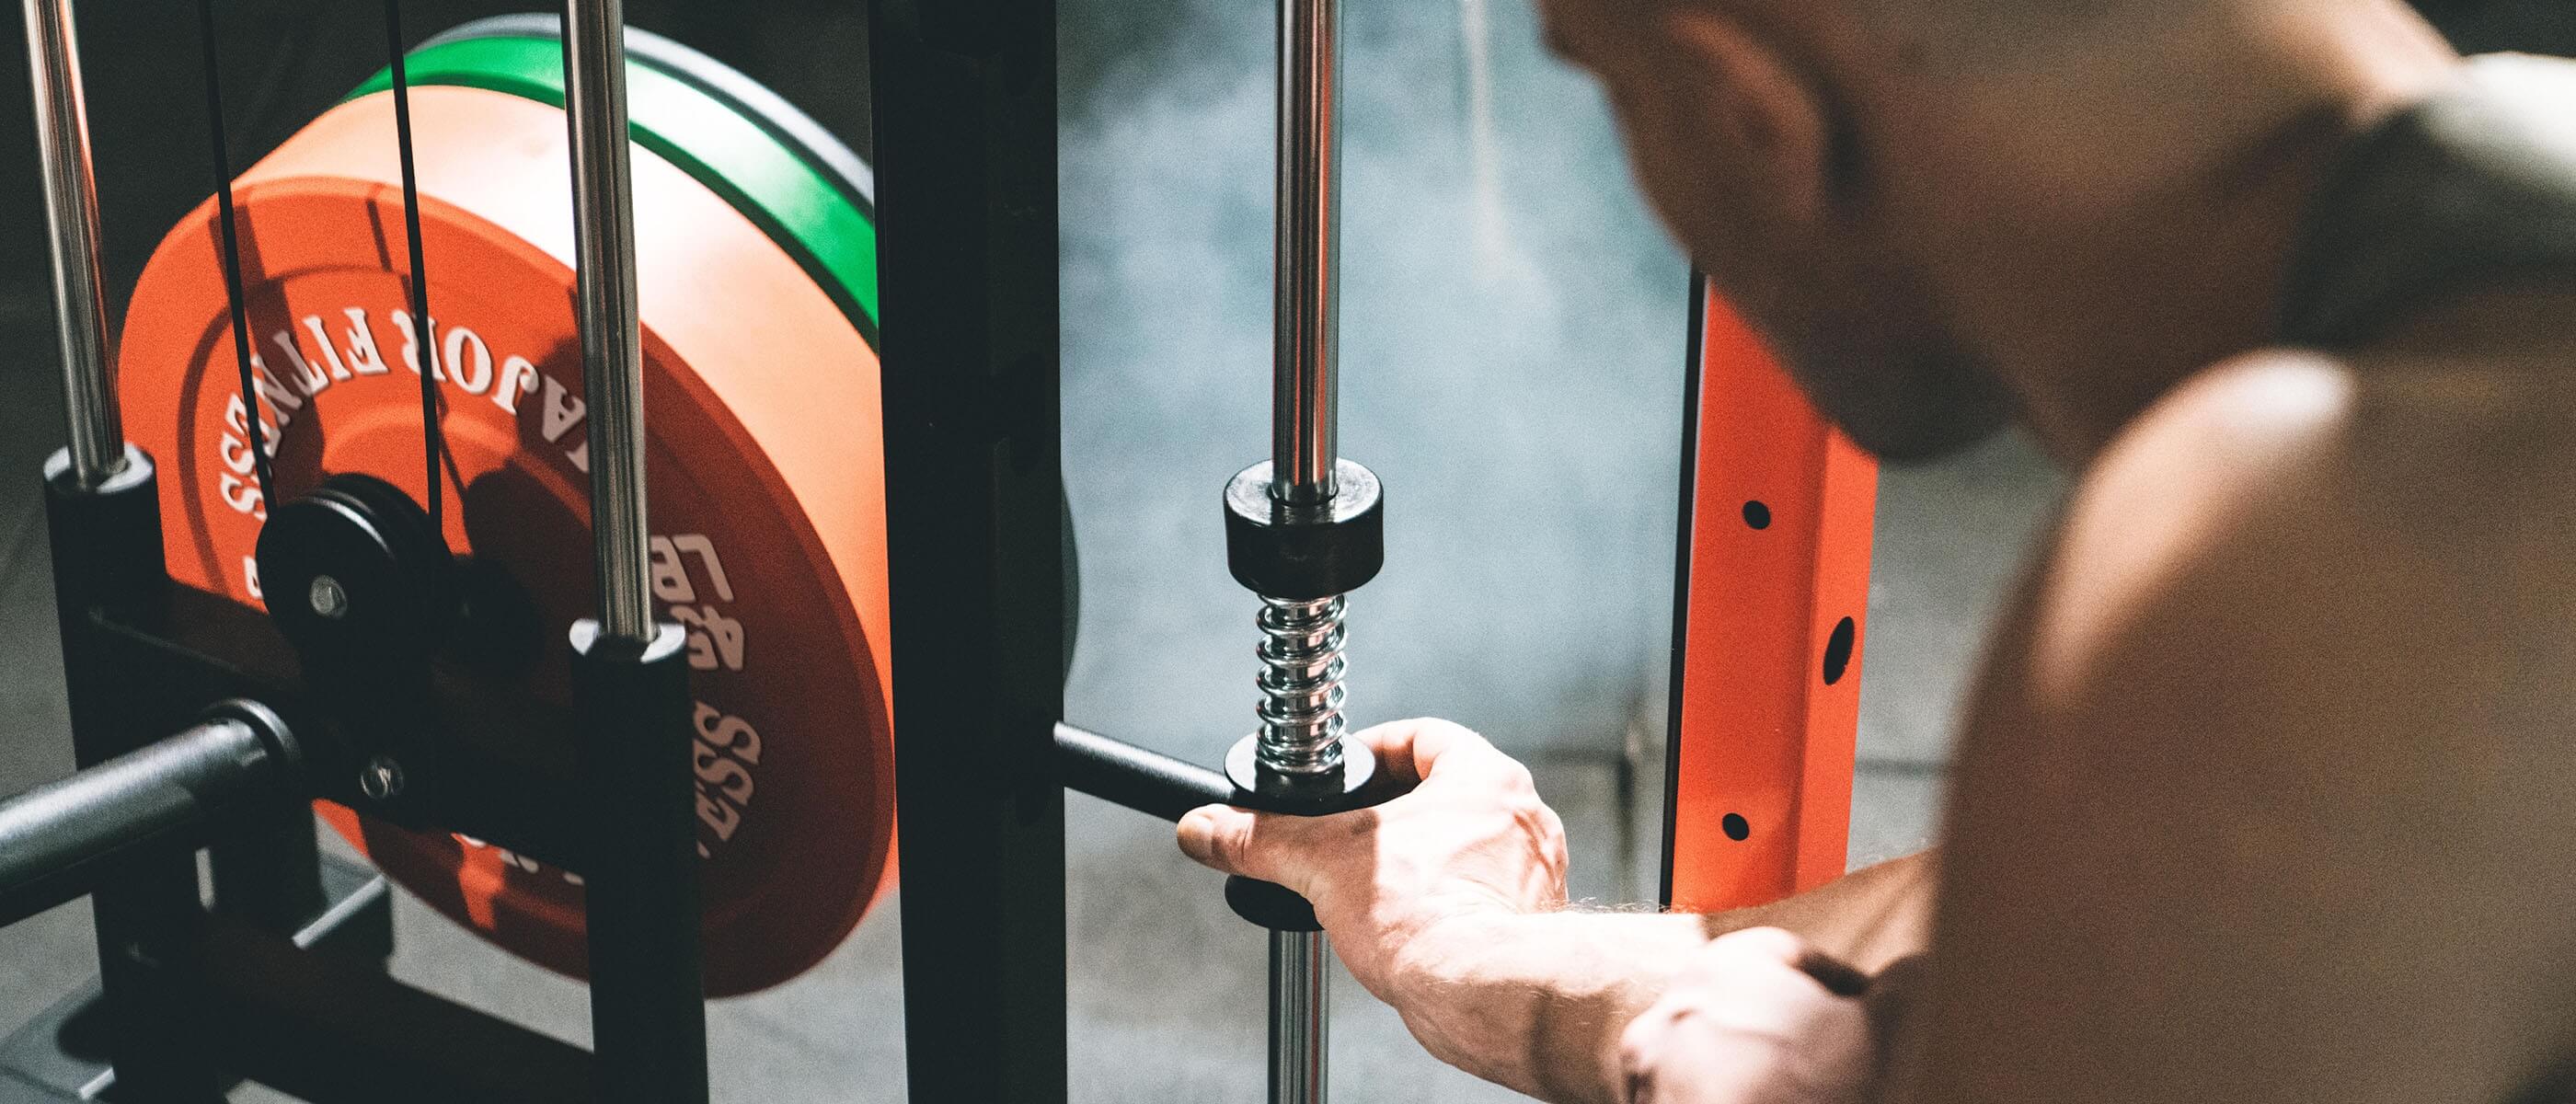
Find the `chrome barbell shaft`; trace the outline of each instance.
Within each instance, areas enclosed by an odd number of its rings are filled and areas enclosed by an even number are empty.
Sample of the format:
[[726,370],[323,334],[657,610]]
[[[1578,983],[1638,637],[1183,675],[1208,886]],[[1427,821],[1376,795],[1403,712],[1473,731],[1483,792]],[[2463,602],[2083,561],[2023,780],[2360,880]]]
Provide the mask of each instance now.
[[1328,1012],[1328,940],[1322,932],[1273,931],[1270,938],[1270,1062],[1269,1099],[1272,1104],[1323,1104],[1327,1096]]
[[576,218],[577,312],[583,355],[601,628],[606,637],[637,644],[649,643],[656,633],[649,589],[644,417],[621,0],[566,0],[564,22],[567,109]]
[[80,487],[97,487],[124,468],[126,462],[121,422],[113,390],[114,351],[105,315],[95,178],[71,0],[25,0],[25,18],[66,399],[71,473]]
[[[1339,193],[1338,0],[1280,0],[1275,240],[1272,500],[1285,507],[1330,510],[1337,494]],[[1257,750],[1263,768],[1302,777],[1339,763],[1340,600],[1272,605],[1265,609],[1264,731]],[[1270,1104],[1324,1104],[1327,1095],[1328,1037],[1327,939],[1321,932],[1272,931],[1269,962]]]
[[1338,384],[1339,141],[1337,0],[1280,0],[1279,83],[1275,241],[1274,327],[1273,496],[1283,504],[1303,507],[1331,502],[1336,492]]

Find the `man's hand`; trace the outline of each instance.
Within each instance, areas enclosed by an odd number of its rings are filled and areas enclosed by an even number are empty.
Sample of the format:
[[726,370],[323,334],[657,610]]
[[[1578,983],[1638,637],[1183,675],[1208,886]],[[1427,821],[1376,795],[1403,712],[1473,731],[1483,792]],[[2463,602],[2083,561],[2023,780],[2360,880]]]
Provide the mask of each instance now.
[[[1766,925],[1795,930],[1836,956],[1874,966],[1919,949],[1929,865],[1920,858],[1888,864],[1774,907],[1713,916],[1565,911],[1566,849],[1561,821],[1538,799],[1527,770],[1457,724],[1425,720],[1384,725],[1359,736],[1379,755],[1380,769],[1410,792],[1376,808],[1322,818],[1273,817],[1215,805],[1191,812],[1177,828],[1181,849],[1214,869],[1280,883],[1310,900],[1353,976],[1396,1010],[1428,1051],[1455,1066],[1541,1099],[1569,1104],[1615,1104],[1629,1099],[1622,1073],[1620,1035],[1671,986],[1716,933]],[[1783,987],[1802,1001],[1807,991]]]
[[1628,1027],[1619,1045],[1629,1104],[1862,1104],[1878,1065],[1870,1015],[1858,996],[1870,983],[1849,967],[1818,954],[1796,936],[1775,928],[1754,928],[1719,936],[1700,950],[1663,996]]
[[1308,899],[1353,974],[1369,990],[1390,1002],[1406,950],[1424,931],[1444,922],[1473,917],[1551,911],[1564,907],[1567,854],[1562,822],[1536,795],[1529,772],[1474,732],[1445,721],[1417,720],[1381,725],[1358,737],[1377,752],[1380,770],[1411,791],[1375,808],[1318,818],[1257,814],[1218,805],[1193,811],[1178,824],[1179,845],[1190,857],[1215,869],[1281,884]]

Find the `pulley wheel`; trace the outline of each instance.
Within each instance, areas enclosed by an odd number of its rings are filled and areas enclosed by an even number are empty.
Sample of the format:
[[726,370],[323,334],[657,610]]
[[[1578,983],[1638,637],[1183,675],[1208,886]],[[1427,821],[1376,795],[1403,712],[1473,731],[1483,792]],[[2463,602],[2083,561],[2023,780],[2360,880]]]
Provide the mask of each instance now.
[[[654,591],[660,612],[691,632],[707,991],[724,996],[775,985],[818,962],[845,937],[890,880],[894,825],[879,367],[873,346],[874,252],[863,183],[782,134],[811,134],[665,70],[640,53],[630,64]],[[529,596],[541,628],[538,654],[500,672],[543,699],[568,700],[567,627],[595,609],[587,488],[582,366],[573,312],[574,225],[557,47],[533,35],[450,39],[423,51],[411,95],[432,322],[413,325],[391,94],[368,91],[319,117],[236,182],[254,364],[279,495],[306,494],[330,474],[367,473],[425,501],[416,329],[440,349],[446,541]],[[264,514],[237,387],[214,204],[208,202],[168,235],[145,270],[126,320],[120,388],[131,437],[158,459],[171,573],[179,582],[256,606],[261,600],[252,554]],[[403,886],[499,945],[561,972],[583,971],[582,886],[564,870],[453,834],[410,831],[325,805],[324,816]],[[477,66],[437,51],[474,48],[506,60]]]

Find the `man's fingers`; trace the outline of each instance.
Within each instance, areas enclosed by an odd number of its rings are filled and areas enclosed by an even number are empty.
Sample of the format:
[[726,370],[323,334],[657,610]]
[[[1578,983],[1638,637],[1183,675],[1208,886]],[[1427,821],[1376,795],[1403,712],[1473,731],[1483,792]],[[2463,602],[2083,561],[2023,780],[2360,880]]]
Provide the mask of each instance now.
[[1809,945],[1804,939],[1783,929],[1765,927],[1738,930],[1718,937],[1705,946],[1700,967],[1704,975],[1719,977],[1752,966],[1785,965],[1806,976],[1835,997],[1858,997],[1871,990],[1872,979],[1860,970]]
[[1707,955],[1723,961],[1731,956],[1795,966],[1812,951],[1802,938],[1784,929],[1773,927],[1756,927],[1738,930],[1717,937],[1706,945]]
[[1449,721],[1416,719],[1379,725],[1361,732],[1357,738],[1377,752],[1380,770],[1405,785],[1416,785],[1430,776],[1442,759],[1471,757],[1479,751],[1500,755],[1481,735]]
[[1653,1104],[1657,1097],[1655,1072],[1662,1066],[1674,1025],[1687,1014],[1686,1006],[1665,1000],[1650,1007],[1623,1031],[1619,1046],[1622,1080],[1626,1087],[1628,1104]]
[[1821,952],[1810,949],[1795,962],[1795,967],[1815,980],[1834,996],[1846,998],[1860,997],[1870,990],[1873,983],[1870,977],[1856,968]]

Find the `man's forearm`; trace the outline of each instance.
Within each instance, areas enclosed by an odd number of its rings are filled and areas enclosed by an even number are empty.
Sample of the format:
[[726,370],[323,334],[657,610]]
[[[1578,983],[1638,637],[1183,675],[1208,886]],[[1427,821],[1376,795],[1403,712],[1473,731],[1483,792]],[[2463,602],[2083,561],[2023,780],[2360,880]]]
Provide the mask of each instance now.
[[1419,935],[1407,952],[1390,998],[1418,1039],[1437,1057],[1481,1077],[1558,1104],[1615,1104],[1626,1099],[1615,1048],[1621,1031],[1663,993],[1694,951],[1716,935],[1752,927],[1780,927],[1797,934],[1824,953],[1869,971],[1923,949],[1933,881],[1928,853],[1883,864],[1778,904],[1708,916],[1566,912],[1524,915],[1480,914],[1447,921]]
[[1419,935],[1388,996],[1416,1037],[1435,1057],[1488,1080],[1557,1104],[1615,1104],[1625,1099],[1613,1050],[1622,1029],[1667,988],[1678,971],[1707,939],[1702,916],[1563,912],[1525,915],[1483,914],[1449,920]]
[[1860,870],[1809,892],[1773,904],[1703,917],[1705,933],[1709,938],[1750,927],[1777,927],[1794,933],[1816,950],[1872,975],[1898,960],[1927,950],[1938,878],[1938,850],[1928,850]]

